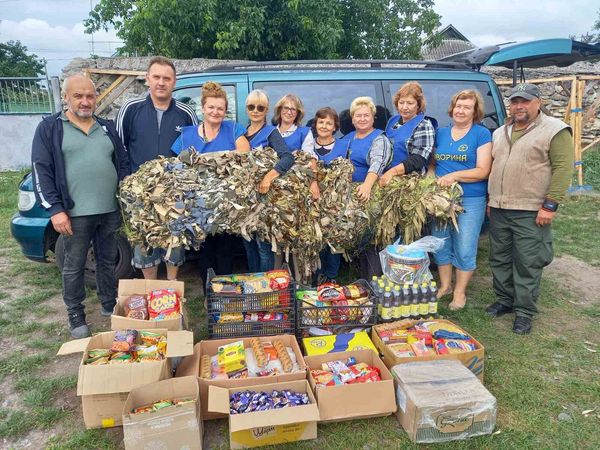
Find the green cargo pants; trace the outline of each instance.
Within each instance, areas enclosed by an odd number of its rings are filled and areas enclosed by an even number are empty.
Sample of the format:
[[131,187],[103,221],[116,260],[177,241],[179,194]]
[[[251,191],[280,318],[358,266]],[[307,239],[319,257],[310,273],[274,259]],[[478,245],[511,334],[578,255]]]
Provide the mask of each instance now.
[[490,244],[490,265],[493,276],[493,285],[496,296],[498,302],[514,309],[516,316],[533,317],[538,311],[536,303],[538,298],[542,272],[543,267],[547,266],[553,259],[552,238],[550,226],[539,227],[534,223],[538,212],[490,208],[490,224],[489,228]]

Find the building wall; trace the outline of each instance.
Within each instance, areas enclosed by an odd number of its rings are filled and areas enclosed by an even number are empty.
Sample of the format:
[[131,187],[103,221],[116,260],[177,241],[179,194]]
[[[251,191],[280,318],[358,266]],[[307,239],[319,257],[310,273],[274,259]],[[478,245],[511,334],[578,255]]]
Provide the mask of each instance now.
[[0,170],[16,170],[31,166],[31,146],[36,127],[41,120],[43,116],[42,114],[20,114],[16,115],[0,115],[0,134],[1,138],[0,149]]

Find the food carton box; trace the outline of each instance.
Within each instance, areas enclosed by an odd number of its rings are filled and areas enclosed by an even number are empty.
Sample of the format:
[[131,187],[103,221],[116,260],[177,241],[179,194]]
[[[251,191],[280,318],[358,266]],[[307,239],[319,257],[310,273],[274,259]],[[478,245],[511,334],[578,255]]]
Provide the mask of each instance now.
[[[317,435],[317,423],[319,419],[319,411],[316,400],[306,380],[302,380],[231,388],[225,388],[214,386],[209,387],[208,410],[229,415],[229,427],[230,449],[248,448],[279,444],[303,440],[316,439]],[[258,391],[289,390],[308,394],[311,404],[263,411],[230,415],[230,395],[237,392],[246,390]]]
[[164,329],[152,329],[153,332],[159,333],[167,337],[167,358],[160,361],[120,364],[90,365],[84,365],[89,349],[110,348],[114,337],[115,331],[99,333],[89,338],[73,340],[62,345],[56,355],[66,355],[76,353],[83,353],[79,368],[77,388],[77,395],[81,396],[84,421],[88,428],[113,427],[122,425],[122,411],[129,392],[134,388],[172,377],[171,358],[187,356],[193,354],[193,333],[186,331],[171,331]]
[[[304,357],[309,373],[309,382],[317,400],[321,422],[349,420],[371,417],[385,416],[397,411],[394,393],[394,382],[391,374],[378,355],[371,350],[365,349],[352,351]],[[310,373],[310,369],[321,369],[322,363],[330,361],[341,360],[345,361],[354,356],[357,363],[365,363],[379,369],[381,374],[381,381],[375,382],[351,384],[322,387],[317,387],[313,378]]]
[[[259,377],[255,377],[243,379],[205,379],[199,378],[201,403],[203,420],[209,420],[222,418],[226,415],[215,412],[209,412],[207,407],[208,403],[208,392],[209,386],[216,386],[229,388],[274,383],[285,381],[306,380],[306,366],[295,336],[291,335],[278,335],[259,337],[262,342],[272,342],[274,338],[281,340],[286,346],[292,348],[300,367],[300,371],[275,376]],[[205,340],[200,342],[195,345],[193,355],[188,357],[184,358],[177,368],[175,377],[186,376],[195,376],[200,377],[200,363],[202,356],[206,354],[212,357],[217,354],[219,347],[231,343],[242,340],[245,348],[249,348],[250,344],[251,338],[228,338],[230,339],[210,340]]]
[[[164,449],[181,449],[202,450],[203,424],[201,418],[201,412],[198,381],[196,377],[181,377],[168,379],[132,389],[123,408],[123,422],[124,444],[126,450],[135,450],[139,449],[150,450],[159,448]],[[138,414],[131,414],[134,409],[146,406],[162,400],[191,400],[195,400],[191,403]]]
[[[482,381],[484,372],[484,346],[474,338],[466,332],[463,332],[470,336],[477,348],[471,351],[460,353],[441,355],[418,356],[410,357],[398,357],[391,351],[390,347],[381,340],[377,331],[380,326],[377,325],[372,328],[372,341],[383,356],[383,360],[387,367],[391,369],[394,365],[418,361],[447,360],[458,360],[468,368]],[[436,321],[449,324],[453,326],[457,326],[450,321],[443,319],[435,319]]]
[[333,335],[320,336],[303,338],[303,345],[305,350],[305,354],[309,356],[315,355],[364,349],[371,349],[377,354],[377,349],[369,337],[368,332],[360,331],[362,332]]
[[[138,329],[147,329],[160,328],[175,331],[185,329],[187,321],[186,314],[184,292],[184,282],[179,281],[130,279],[128,280],[119,280],[117,301],[111,319],[111,330]],[[149,295],[153,290],[169,288],[174,289],[179,295],[181,302],[181,310],[182,314],[179,318],[160,320],[142,320],[129,318],[125,317],[124,305],[127,298],[132,295],[136,294]]]
[[396,393],[398,404],[397,419],[412,440],[417,443],[436,443],[468,438],[491,433],[495,427],[496,411],[496,400],[473,373],[456,360],[438,360],[423,362],[415,362],[397,365],[391,369],[396,385]]

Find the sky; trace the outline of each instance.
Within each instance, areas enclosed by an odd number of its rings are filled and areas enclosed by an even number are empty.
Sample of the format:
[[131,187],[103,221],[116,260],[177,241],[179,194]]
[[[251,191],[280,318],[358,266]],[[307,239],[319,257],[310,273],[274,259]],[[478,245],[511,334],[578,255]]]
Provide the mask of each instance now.
[[[451,24],[476,45],[483,46],[515,41],[522,42],[527,40],[578,35],[590,31],[598,16],[597,12],[600,8],[599,0],[541,0],[528,2],[509,0],[435,0],[435,11],[442,16],[442,27]],[[91,4],[95,5],[99,0],[0,0],[0,42],[19,39],[32,52],[46,59],[49,75],[59,75],[63,67],[74,57],[88,57],[92,51],[91,36],[84,33],[83,20],[87,17]],[[100,56],[110,56],[119,45],[115,31],[94,33],[94,53]]]

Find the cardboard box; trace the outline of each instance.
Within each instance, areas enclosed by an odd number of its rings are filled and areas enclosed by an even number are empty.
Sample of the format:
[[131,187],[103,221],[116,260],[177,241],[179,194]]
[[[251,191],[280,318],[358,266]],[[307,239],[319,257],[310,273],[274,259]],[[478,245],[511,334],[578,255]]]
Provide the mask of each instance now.
[[[142,449],[146,450],[163,449],[181,449],[202,450],[203,425],[201,418],[201,412],[198,381],[196,377],[181,377],[168,379],[133,389],[129,394],[122,413],[123,419],[124,444],[126,450]],[[170,407],[151,412],[136,414],[130,414],[136,408],[146,406],[161,400],[174,400],[176,399],[195,399],[196,402],[175,407]]]
[[[474,338],[469,335],[476,345],[478,349],[471,351],[462,353],[443,355],[436,355],[417,357],[398,357],[391,351],[387,345],[382,342],[377,333],[377,326],[372,327],[372,341],[383,356],[383,360],[386,366],[391,369],[394,365],[420,361],[447,360],[457,360],[470,370],[483,382],[484,368],[484,346]],[[445,322],[457,326],[448,320],[440,319],[435,319],[440,322]]]
[[397,418],[411,440],[417,443],[444,442],[492,433],[495,426],[496,414],[496,400],[473,373],[456,360],[437,360],[439,361],[417,362],[397,365],[392,368],[392,373],[397,386],[396,393],[398,404]]
[[83,416],[87,428],[102,428],[118,426],[122,425],[122,416],[123,406],[127,398],[127,394],[134,388],[172,377],[172,371],[170,358],[186,356],[193,353],[193,333],[186,331],[169,331],[165,329],[155,329],[151,331],[167,335],[167,358],[161,361],[124,364],[86,365],[84,363],[90,349],[111,348],[115,331],[100,333],[88,338],[69,341],[62,345],[56,355],[64,355],[83,352],[79,370],[77,389],[77,395],[82,397]]
[[[208,408],[211,411],[229,415],[229,427],[230,449],[247,448],[278,444],[303,440],[316,439],[317,435],[317,422],[319,418],[319,412],[316,401],[307,380],[278,383],[274,383],[233,388],[223,388],[215,386],[210,386]],[[261,391],[283,390],[285,389],[308,394],[311,404],[277,409],[273,410],[230,415],[230,395],[236,392],[248,390]]]
[[[201,403],[203,420],[221,419],[227,417],[223,414],[208,411],[208,394],[209,386],[215,386],[229,388],[244,387],[248,386],[284,382],[282,381],[306,380],[306,366],[295,336],[291,335],[279,335],[273,336],[258,337],[263,342],[270,342],[274,339],[280,339],[286,346],[293,349],[300,367],[301,371],[277,376],[257,377],[242,379],[210,380],[199,378]],[[216,355],[219,346],[241,340],[244,340],[244,348],[249,348],[250,344],[251,338],[228,338],[230,339],[210,340],[201,341],[195,345],[193,355],[188,357],[184,358],[177,368],[176,377],[185,376],[200,376],[200,362],[202,355],[207,354],[211,356]]]
[[[371,350],[363,350],[335,353],[323,355],[307,356],[305,360],[309,373],[309,382],[317,400],[321,422],[349,420],[372,417],[387,416],[396,411],[396,406],[393,377],[378,355]],[[364,363],[378,368],[381,372],[382,381],[369,383],[363,383],[322,387],[317,387],[314,380],[310,374],[310,369],[320,369],[323,362],[339,360],[346,360],[353,356],[358,363]]]
[[368,332],[360,331],[362,332],[333,335],[320,336],[303,338],[303,345],[305,350],[305,354],[309,356],[338,352],[366,349],[370,349],[377,353],[377,349],[369,337]]
[[[130,279],[128,280],[119,280],[117,302],[111,318],[111,330],[140,329],[164,329],[175,331],[184,329],[187,322],[185,307],[184,288],[184,282],[179,281]],[[181,310],[182,314],[179,318],[162,320],[158,321],[133,319],[125,317],[124,304],[125,300],[130,296],[136,294],[150,294],[153,290],[171,288],[179,294],[181,302]]]

